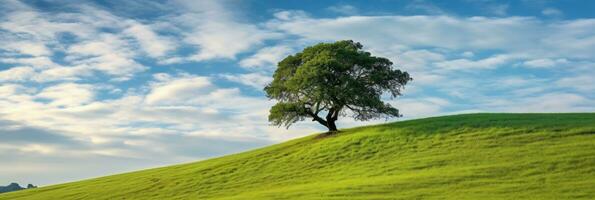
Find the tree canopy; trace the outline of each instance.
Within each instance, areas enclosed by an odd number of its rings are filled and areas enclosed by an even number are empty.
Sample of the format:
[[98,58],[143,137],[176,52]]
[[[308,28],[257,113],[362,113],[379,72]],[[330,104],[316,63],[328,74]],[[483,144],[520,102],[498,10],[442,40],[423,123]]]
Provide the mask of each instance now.
[[408,73],[394,68],[392,62],[386,58],[373,56],[368,52],[362,50],[363,46],[360,43],[348,40],[331,43],[322,43],[309,47],[294,55],[290,55],[278,63],[278,67],[273,76],[273,81],[264,88],[268,98],[279,101],[270,109],[269,120],[273,125],[289,127],[296,122],[309,118],[327,127],[330,132],[338,130],[335,123],[339,116],[350,116],[357,120],[363,121],[377,118],[400,117],[399,110],[389,104],[382,101],[382,97],[387,94],[391,99],[401,95],[402,88],[412,79]]

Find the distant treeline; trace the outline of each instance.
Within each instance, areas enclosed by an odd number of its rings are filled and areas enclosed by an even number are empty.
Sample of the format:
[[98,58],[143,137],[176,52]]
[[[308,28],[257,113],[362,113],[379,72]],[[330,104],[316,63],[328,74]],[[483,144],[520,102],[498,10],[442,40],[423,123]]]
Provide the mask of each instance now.
[[0,186],[0,193],[2,193],[14,191],[26,189],[32,188],[36,188],[37,186],[30,184],[27,185],[27,187],[22,187],[17,183],[12,183],[6,186]]

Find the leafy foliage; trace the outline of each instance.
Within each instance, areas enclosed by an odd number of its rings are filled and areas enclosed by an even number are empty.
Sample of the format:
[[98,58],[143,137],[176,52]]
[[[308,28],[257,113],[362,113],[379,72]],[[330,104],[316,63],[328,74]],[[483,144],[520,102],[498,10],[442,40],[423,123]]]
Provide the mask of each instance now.
[[[290,56],[279,62],[278,67],[274,74],[274,80],[264,89],[268,97],[280,101],[270,109],[269,121],[274,125],[288,127],[297,122],[309,118],[327,127],[331,131],[336,130],[335,122],[340,115],[344,116],[349,113],[357,120],[366,120],[385,117],[400,117],[399,110],[381,100],[382,95],[387,93],[393,98],[401,95],[401,90],[411,79],[408,73],[393,68],[393,63],[385,58],[373,56],[368,52],[362,50],[363,46],[359,43],[348,40],[331,43],[321,43],[305,49],[301,52]],[[326,117],[321,117],[320,114],[326,114]]]

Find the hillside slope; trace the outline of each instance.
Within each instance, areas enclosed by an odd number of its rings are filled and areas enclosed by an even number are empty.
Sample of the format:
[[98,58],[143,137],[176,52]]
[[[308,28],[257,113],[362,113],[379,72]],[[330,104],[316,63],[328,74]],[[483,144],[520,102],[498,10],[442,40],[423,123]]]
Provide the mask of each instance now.
[[326,137],[311,136],[243,153],[197,162],[104,177],[76,182],[2,194],[0,199],[208,199],[447,199],[595,199],[595,113],[575,114],[470,114],[430,118],[343,130],[340,134]]

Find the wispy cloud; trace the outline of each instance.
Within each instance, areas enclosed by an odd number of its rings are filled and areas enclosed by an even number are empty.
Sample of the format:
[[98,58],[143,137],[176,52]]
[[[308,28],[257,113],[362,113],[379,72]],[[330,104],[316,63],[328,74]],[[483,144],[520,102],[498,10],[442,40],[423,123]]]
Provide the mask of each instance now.
[[546,8],[541,11],[541,12],[543,15],[555,17],[559,17],[563,15],[563,12],[555,8]]
[[359,10],[358,8],[352,5],[344,4],[340,4],[338,5],[334,5],[327,8],[329,11],[344,15],[354,15],[358,14]]
[[249,73],[247,74],[225,74],[221,75],[221,77],[230,81],[235,82],[246,85],[252,87],[257,90],[261,90],[269,83],[273,80],[271,76],[260,74],[262,73]]
[[293,52],[293,48],[283,45],[275,46],[261,48],[254,54],[247,58],[243,59],[239,62],[240,66],[247,68],[256,70],[260,68],[260,69],[271,70],[276,68],[276,64],[280,61],[287,55]]
[[186,11],[175,17],[174,22],[189,29],[189,31],[182,33],[184,37],[184,42],[195,45],[198,51],[187,59],[197,61],[219,58],[235,59],[237,54],[252,49],[256,46],[262,45],[264,41],[281,37],[280,34],[261,28],[260,26],[248,23],[243,23],[235,19],[233,12],[229,11],[221,4],[214,1],[178,1],[180,10]]

